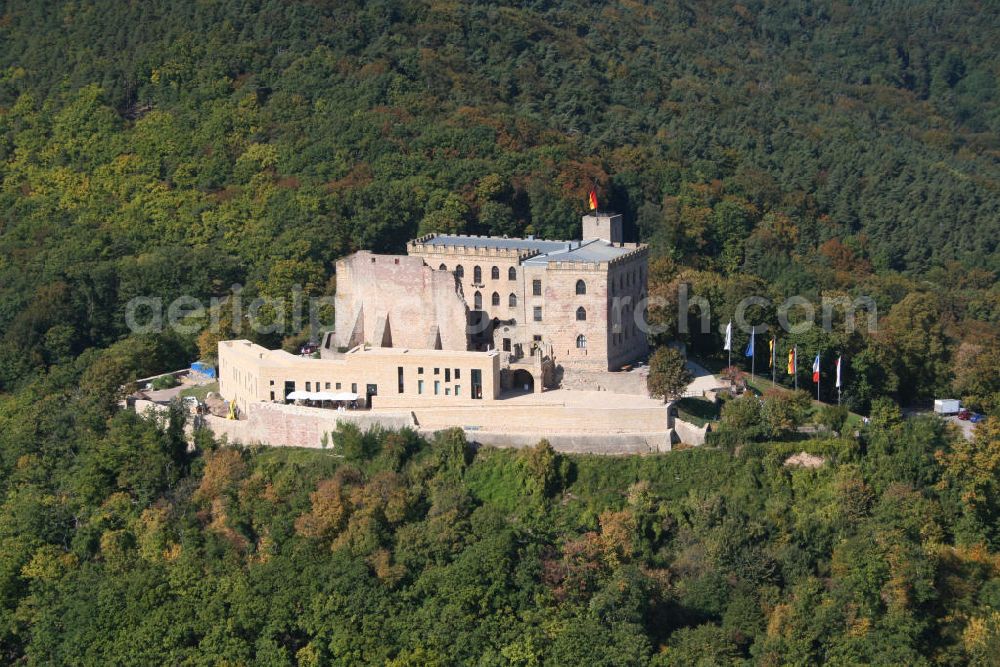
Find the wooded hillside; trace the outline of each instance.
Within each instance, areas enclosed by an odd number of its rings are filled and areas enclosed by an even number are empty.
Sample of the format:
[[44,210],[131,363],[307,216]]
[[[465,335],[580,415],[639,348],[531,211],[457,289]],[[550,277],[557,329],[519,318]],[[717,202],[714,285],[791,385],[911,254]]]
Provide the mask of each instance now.
[[979,3],[744,3],[525,2],[520,4],[395,2],[98,2],[7,2],[0,24],[0,387],[90,346],[104,347],[124,334],[123,304],[135,295],[222,294],[236,280],[254,293],[283,295],[293,283],[324,293],[336,257],[360,247],[398,252],[408,237],[431,230],[573,238],[590,184],[596,179],[602,205],[625,213],[629,236],[653,243],[658,255],[713,274],[756,276],[780,296],[836,290],[875,293],[885,313],[908,290],[932,291],[947,302],[948,319],[996,321],[1000,195],[997,27]]
[[[854,2],[460,2],[8,0],[0,3],[0,661],[8,664],[767,665],[792,664],[993,665],[1000,654],[1000,192],[1000,28],[991,2]],[[129,334],[124,305],[135,297],[225,297],[240,283],[245,297],[332,294],[334,260],[352,250],[400,251],[408,238],[429,231],[574,237],[593,182],[603,207],[624,213],[628,238],[652,244],[650,292],[666,303],[651,314],[668,329],[654,344],[680,339],[707,363],[722,364],[722,329],[743,296],[873,297],[881,318],[876,330],[814,329],[779,340],[803,349],[798,386],[815,392],[806,362],[819,352],[825,361],[822,397],[833,401],[832,358],[845,356],[844,404],[871,417],[855,438],[844,412],[821,412],[846,437],[801,438],[794,432],[809,394],[781,392],[727,402],[713,447],[658,456],[605,459],[560,456],[548,449],[472,452],[459,431],[424,440],[411,433],[337,433],[328,451],[236,450],[197,434],[197,451],[187,452],[178,415],[163,425],[115,409],[123,383],[209,355],[217,335],[201,331]],[[944,394],[992,415],[968,442],[933,416],[903,420],[900,409]],[[680,334],[676,306],[680,287],[712,302],[711,332]],[[291,348],[310,333],[256,334],[224,308],[227,333]],[[787,456],[804,449],[826,461],[816,469],[784,466]],[[775,305],[752,312],[758,323],[776,324]]]

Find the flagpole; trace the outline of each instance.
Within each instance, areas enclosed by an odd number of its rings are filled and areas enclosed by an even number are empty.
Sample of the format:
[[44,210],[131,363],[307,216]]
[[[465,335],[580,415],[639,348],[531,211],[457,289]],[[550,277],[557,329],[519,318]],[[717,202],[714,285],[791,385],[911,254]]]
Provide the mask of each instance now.
[[772,385],[776,385],[776,351],[777,353],[776,337],[773,337],[771,343],[771,357],[770,361],[772,369]]
[[754,380],[755,370],[755,327],[752,327],[751,340],[751,382],[755,381]]
[[727,368],[732,368],[732,320],[730,319],[727,325],[726,332],[726,339],[725,348],[728,352],[728,364]]
[[793,373],[794,389],[797,390],[797,345],[793,345]]
[[842,361],[842,355],[843,354],[839,355],[837,360],[836,375],[836,382],[838,393],[838,407],[841,406],[841,388],[842,384],[841,375],[842,371],[841,367]]
[[[821,374],[821,370],[818,369],[816,372],[816,381],[817,397],[817,401],[820,401],[820,394]],[[818,354],[817,357],[818,359]]]

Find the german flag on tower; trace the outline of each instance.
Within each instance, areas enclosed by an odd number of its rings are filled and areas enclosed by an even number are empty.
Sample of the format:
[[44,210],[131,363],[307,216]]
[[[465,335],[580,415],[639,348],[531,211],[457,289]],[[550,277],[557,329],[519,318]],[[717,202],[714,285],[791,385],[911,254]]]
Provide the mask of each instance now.
[[596,211],[598,208],[598,203],[596,189],[592,188],[589,193],[589,210]]

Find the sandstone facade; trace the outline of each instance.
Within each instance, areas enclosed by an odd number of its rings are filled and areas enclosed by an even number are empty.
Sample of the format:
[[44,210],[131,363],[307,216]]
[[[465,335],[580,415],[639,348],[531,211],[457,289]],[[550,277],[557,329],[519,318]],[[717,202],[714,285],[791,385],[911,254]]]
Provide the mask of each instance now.
[[621,215],[594,214],[583,218],[584,240],[564,241],[445,235],[426,235],[407,244],[408,257],[421,257],[428,267],[454,276],[469,310],[468,344],[475,349],[493,348],[508,352],[515,361],[539,350],[559,366],[614,371],[648,354],[644,320],[644,301],[647,295],[648,247],[621,242]]
[[337,288],[335,303],[337,321],[336,346],[344,350],[365,344],[377,347],[395,347],[458,350],[469,349],[466,327],[468,308],[454,277],[448,273],[432,269],[420,257],[380,255],[362,251],[337,261]]
[[[671,431],[662,401],[639,407],[645,384],[639,373],[615,373],[648,353],[643,311],[648,273],[647,246],[621,242],[621,216],[597,214],[583,217],[584,240],[570,241],[439,235],[426,235],[407,244],[408,255],[377,255],[364,250],[337,261],[336,329],[324,339],[319,360],[264,348],[243,339],[219,343],[219,391],[245,415],[256,410],[264,419],[257,425],[279,441],[315,441],[329,415],[294,432],[302,420],[285,418],[286,412],[258,411],[257,407],[304,401],[327,408],[345,404],[372,412],[409,416],[423,429],[458,425],[497,438],[512,434],[522,438],[538,433],[560,433],[573,438],[623,437],[642,448],[652,441],[669,444]],[[564,376],[568,385],[601,392],[572,392],[575,396],[541,394],[544,388],[556,387]]]
[[500,355],[496,352],[483,352],[395,348],[357,348],[334,358],[315,359],[290,354],[282,350],[269,350],[245,340],[221,341],[218,349],[220,393],[244,412],[250,403],[269,402],[286,403],[291,392],[357,394],[357,406],[368,408],[402,404],[414,406],[425,404],[442,404],[458,406],[479,406],[500,396]]

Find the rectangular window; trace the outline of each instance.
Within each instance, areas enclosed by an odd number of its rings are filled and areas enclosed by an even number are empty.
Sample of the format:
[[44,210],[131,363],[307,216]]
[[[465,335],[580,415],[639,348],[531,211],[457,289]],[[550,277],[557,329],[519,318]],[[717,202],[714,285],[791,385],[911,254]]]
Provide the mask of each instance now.
[[419,374],[423,374],[424,372],[424,371],[423,367],[418,367],[417,372]]
[[482,373],[481,369],[472,369],[471,374],[472,387],[471,392],[471,398],[476,399],[482,399],[482,378],[481,380]]
[[422,379],[418,379],[418,394],[423,394],[424,385],[424,381]]
[[325,385],[325,389],[329,390],[330,388],[331,390],[331,384],[330,382],[326,382]]
[[542,338],[542,336],[537,334],[535,335],[533,335],[533,341],[536,342],[541,342]]
[[352,383],[351,386],[351,392],[356,394],[357,392],[357,385],[356,383]]
[[275,382],[273,379],[271,380],[270,381],[270,386],[274,386]]
[[342,386],[343,385],[339,382],[335,383],[335,389],[337,390],[341,390]]
[[309,392],[310,390],[311,392],[311,384],[308,380],[306,383],[305,381],[305,391]]
[[440,391],[440,381],[436,380],[434,382],[434,395],[439,395]]
[[533,317],[534,321],[538,322],[542,321],[542,306],[535,306],[533,309]]
[[275,399],[275,394],[272,390],[270,393],[270,400],[273,402]]
[[433,373],[435,375],[439,375],[440,371],[440,368],[434,368]]
[[451,369],[446,367],[445,372],[445,382],[450,382],[451,380]]
[[445,394],[446,396],[451,395],[451,389],[447,387],[445,389]]
[[455,369],[454,370],[454,376],[455,380],[457,380],[461,379],[460,371],[461,370],[457,368]]
[[540,279],[534,279],[532,282],[532,292],[534,296],[542,296],[542,285]]
[[460,396],[461,390],[461,385],[455,385],[454,388],[454,393],[455,397]]
[[404,384],[403,367],[397,367],[398,387],[398,393],[403,395],[404,391]]

